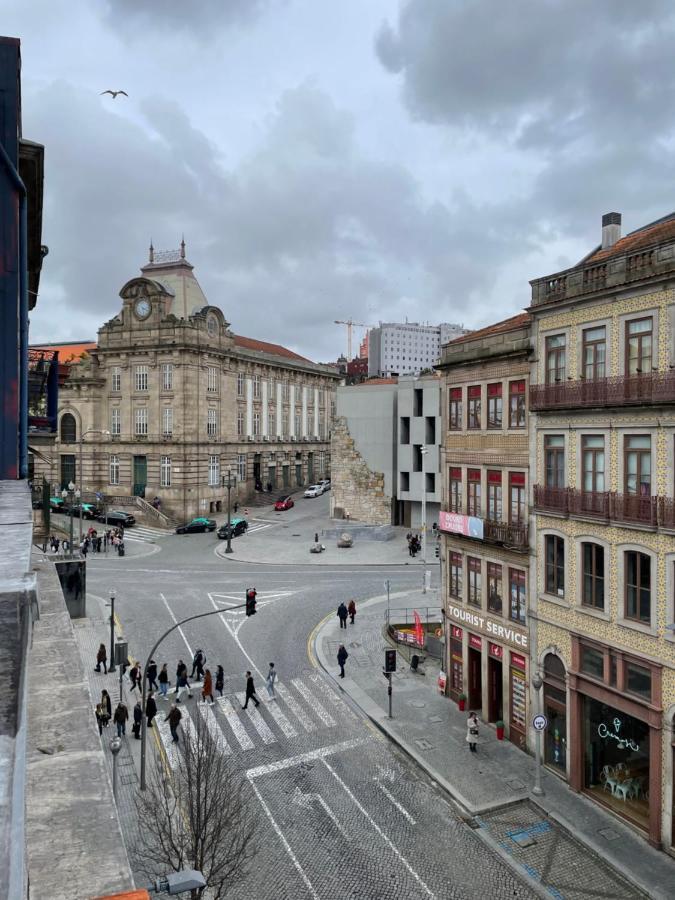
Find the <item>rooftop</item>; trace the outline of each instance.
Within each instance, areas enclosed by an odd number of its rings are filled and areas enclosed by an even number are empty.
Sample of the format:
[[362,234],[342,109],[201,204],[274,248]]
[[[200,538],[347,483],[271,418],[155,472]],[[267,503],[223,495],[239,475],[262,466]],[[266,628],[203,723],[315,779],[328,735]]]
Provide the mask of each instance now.
[[250,350],[257,351],[309,363],[313,362],[312,361],[281,345],[255,339],[239,335],[233,335],[235,346]]
[[667,241],[675,240],[675,211],[657,220],[631,232],[618,240],[612,246],[605,249],[598,248],[583,260],[583,264],[594,263],[612,257],[634,252],[652,245]]
[[504,333],[521,328],[529,324],[531,320],[531,315],[527,312],[522,312],[514,316],[496,323],[487,326],[456,338],[449,342],[445,346],[450,346],[469,341],[482,339],[482,338]]

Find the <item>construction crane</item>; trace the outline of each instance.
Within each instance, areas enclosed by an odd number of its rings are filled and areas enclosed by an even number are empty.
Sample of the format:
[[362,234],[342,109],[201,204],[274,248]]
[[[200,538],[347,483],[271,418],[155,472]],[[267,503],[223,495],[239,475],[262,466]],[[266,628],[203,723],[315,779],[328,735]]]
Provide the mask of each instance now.
[[352,360],[352,330],[354,326],[361,327],[370,327],[362,323],[354,322],[351,318],[348,320],[334,320],[334,323],[347,326],[347,347],[348,351],[347,358],[348,362]]

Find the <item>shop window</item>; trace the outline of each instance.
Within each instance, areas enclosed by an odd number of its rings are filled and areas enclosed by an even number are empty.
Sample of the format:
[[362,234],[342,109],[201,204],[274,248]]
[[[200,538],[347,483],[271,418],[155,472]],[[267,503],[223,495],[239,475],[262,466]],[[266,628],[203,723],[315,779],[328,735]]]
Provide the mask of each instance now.
[[592,676],[600,680],[604,680],[604,654],[602,651],[592,647],[581,645],[581,663],[580,667],[583,672]]
[[467,472],[467,515],[474,516],[480,517],[481,513],[481,473],[479,469],[469,469]]
[[468,386],[468,402],[467,429],[481,429],[481,386]]
[[482,606],[481,562],[480,558],[467,557],[468,577],[468,602],[478,607]]
[[489,520],[496,522],[503,522],[502,496],[502,472],[498,470],[488,470],[487,475],[487,516]]
[[511,381],[509,387],[509,428],[525,428],[526,406],[526,384],[525,380]]
[[462,430],[462,388],[451,388],[449,392],[449,430]]
[[545,483],[547,487],[562,488],[565,486],[565,444],[563,435],[546,435],[544,442],[545,470]]
[[454,467],[449,469],[449,512],[462,513],[462,472],[461,468]]
[[624,556],[625,606],[625,618],[647,624],[651,624],[651,560],[648,555],[634,551],[627,551]]
[[583,375],[586,380],[597,380],[605,377],[606,349],[606,330],[605,325],[584,330],[582,341]]
[[648,700],[651,700],[651,671],[643,667],[631,662],[626,662],[625,667],[625,685],[628,692],[638,695]]
[[564,539],[558,536],[548,534],[545,538],[545,589],[547,593],[564,598],[565,574],[565,560]]
[[488,416],[487,427],[490,429],[502,429],[502,383],[487,384],[487,408]]
[[449,570],[448,589],[450,596],[462,600],[463,578],[463,571],[462,558],[461,553],[451,552],[449,558]]
[[552,384],[561,382],[565,379],[566,371],[566,336],[563,334],[551,336],[546,338],[545,346],[546,366],[546,384]]
[[651,373],[652,365],[653,322],[651,316],[626,323],[626,373],[631,376]]
[[487,563],[487,570],[488,606],[488,610],[497,614],[501,615],[502,611],[502,566],[494,563]]
[[582,546],[582,605],[604,611],[604,549],[601,545],[584,542]]
[[526,581],[525,572],[520,570],[509,569],[509,587],[510,609],[510,617],[513,621],[524,624],[526,620]]

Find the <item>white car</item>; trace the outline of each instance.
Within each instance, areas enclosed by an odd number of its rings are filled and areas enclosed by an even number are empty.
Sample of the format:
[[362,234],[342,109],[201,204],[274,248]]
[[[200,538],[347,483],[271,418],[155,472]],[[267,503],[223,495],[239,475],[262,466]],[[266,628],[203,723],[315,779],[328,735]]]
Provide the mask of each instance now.
[[304,498],[314,498],[318,497],[322,495],[324,491],[323,487],[319,484],[315,484],[306,489],[304,493]]
[[331,489],[331,480],[329,479],[324,479],[317,483],[322,487],[324,493]]

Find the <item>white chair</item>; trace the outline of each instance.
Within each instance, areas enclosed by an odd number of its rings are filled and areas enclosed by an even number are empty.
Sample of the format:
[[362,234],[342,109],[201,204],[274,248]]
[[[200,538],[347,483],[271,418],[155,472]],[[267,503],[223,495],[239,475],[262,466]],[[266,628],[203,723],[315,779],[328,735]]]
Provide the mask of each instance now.
[[600,779],[604,790],[609,790],[614,795],[617,782],[615,766],[605,765],[600,774]]

